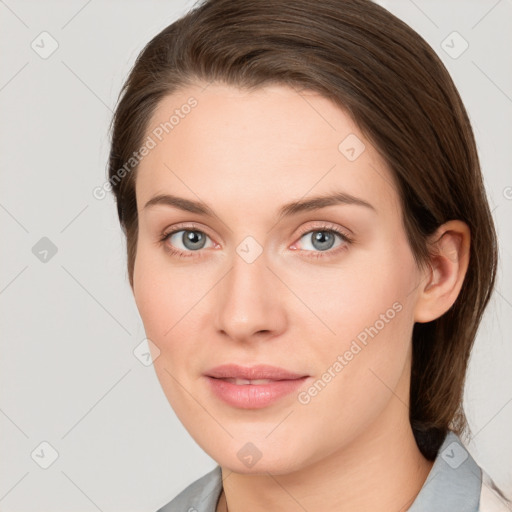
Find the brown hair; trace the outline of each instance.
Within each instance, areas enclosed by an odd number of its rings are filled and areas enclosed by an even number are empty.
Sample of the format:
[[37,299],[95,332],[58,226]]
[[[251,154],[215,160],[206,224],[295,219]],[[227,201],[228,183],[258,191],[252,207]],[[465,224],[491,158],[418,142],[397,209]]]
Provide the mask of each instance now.
[[411,249],[418,264],[425,265],[431,252],[426,238],[447,220],[459,219],[467,223],[471,232],[470,263],[459,297],[443,316],[433,321],[414,324],[410,404],[410,420],[418,446],[427,459],[433,460],[449,428],[460,435],[466,433],[467,423],[462,406],[464,381],[471,348],[483,313],[493,289],[497,262],[497,244],[494,226],[484,189],[474,137],[465,108],[448,72],[431,47],[411,28],[383,8],[366,0],[206,0],[156,35],[140,53],[122,89],[112,122],[112,140],[109,164],[109,181],[115,195],[120,222],[126,235],[129,280],[133,288],[133,271],[137,245],[138,224],[135,188],[136,164],[132,172],[119,172],[143,142],[151,115],[164,97],[190,84],[213,81],[251,90],[269,84],[282,84],[322,93],[349,113],[392,170],[401,200],[404,226]]

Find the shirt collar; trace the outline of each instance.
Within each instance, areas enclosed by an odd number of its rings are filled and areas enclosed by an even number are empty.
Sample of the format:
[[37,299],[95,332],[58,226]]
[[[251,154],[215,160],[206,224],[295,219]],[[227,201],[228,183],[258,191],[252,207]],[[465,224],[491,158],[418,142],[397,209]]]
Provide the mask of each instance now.
[[439,451],[429,474],[424,484],[408,512],[421,512],[432,510],[438,512],[478,512],[479,502],[482,480],[481,469],[465,448],[459,437],[454,433],[449,431]]

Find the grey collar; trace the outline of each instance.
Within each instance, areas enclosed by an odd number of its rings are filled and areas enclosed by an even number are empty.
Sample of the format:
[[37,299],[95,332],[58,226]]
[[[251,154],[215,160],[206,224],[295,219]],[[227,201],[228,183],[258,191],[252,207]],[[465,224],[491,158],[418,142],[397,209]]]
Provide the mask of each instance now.
[[428,477],[408,512],[423,512],[427,511],[446,512],[478,512],[482,478],[481,470],[464,446],[459,437],[454,432],[448,432],[435,460]]

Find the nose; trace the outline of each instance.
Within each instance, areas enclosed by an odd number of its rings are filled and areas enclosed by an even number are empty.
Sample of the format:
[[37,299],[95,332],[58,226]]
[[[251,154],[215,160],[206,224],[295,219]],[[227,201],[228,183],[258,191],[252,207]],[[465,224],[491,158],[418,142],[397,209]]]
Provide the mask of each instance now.
[[285,288],[276,275],[275,270],[270,270],[264,251],[256,260],[249,263],[236,253],[233,255],[231,269],[218,285],[214,299],[215,306],[215,328],[224,336],[233,340],[245,342],[260,339],[269,339],[277,336],[285,331],[287,323]]

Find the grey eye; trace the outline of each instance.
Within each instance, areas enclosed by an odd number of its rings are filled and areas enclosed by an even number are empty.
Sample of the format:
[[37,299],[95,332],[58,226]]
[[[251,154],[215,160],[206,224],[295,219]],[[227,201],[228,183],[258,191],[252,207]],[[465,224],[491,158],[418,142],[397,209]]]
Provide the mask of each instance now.
[[[172,234],[169,238],[170,244],[177,246],[178,249],[183,250],[188,250],[193,251],[205,248],[207,238],[208,238],[206,234],[200,231],[192,230],[180,230]],[[183,247],[180,247],[180,242]]]
[[326,230],[315,230],[305,234],[300,238],[306,240],[306,246],[308,242],[313,248],[312,250],[308,247],[303,247],[303,249],[308,250],[326,251],[333,248],[335,242],[336,236],[341,239],[340,235],[332,231]]

